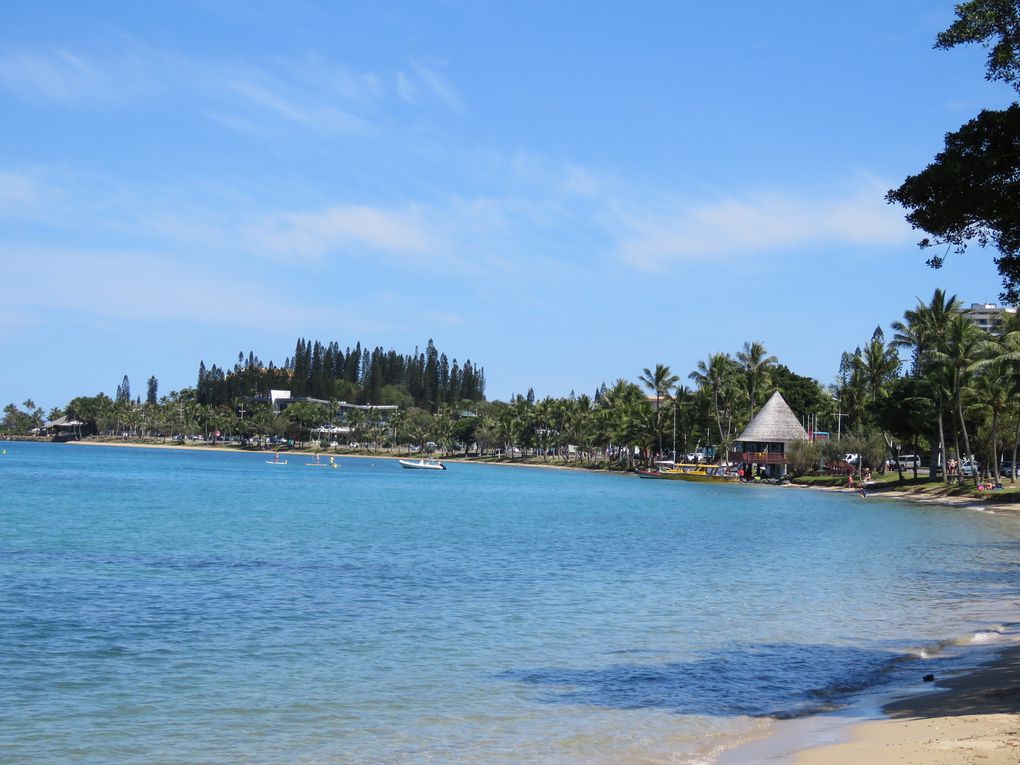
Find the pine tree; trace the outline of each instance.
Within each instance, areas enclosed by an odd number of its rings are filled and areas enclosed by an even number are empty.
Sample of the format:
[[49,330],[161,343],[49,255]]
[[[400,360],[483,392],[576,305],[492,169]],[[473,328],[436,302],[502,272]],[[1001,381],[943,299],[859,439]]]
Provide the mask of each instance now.
[[123,378],[122,383],[118,386],[116,394],[116,403],[130,403],[131,399],[131,395],[129,379],[126,374]]

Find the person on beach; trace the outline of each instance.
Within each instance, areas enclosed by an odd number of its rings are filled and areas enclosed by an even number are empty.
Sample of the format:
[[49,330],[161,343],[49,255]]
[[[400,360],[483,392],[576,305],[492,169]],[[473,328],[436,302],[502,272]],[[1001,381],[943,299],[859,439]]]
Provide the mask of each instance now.
[[847,488],[852,489],[854,488],[854,476],[852,472],[848,475],[848,479]]

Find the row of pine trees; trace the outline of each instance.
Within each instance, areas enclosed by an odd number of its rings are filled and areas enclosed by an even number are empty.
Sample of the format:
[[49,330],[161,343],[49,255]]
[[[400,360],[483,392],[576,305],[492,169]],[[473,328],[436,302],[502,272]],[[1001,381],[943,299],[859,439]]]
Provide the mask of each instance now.
[[379,404],[409,404],[435,413],[442,404],[458,404],[462,401],[480,401],[484,399],[485,383],[484,369],[467,360],[462,364],[438,350],[431,338],[423,352],[416,347],[413,354],[401,354],[378,346],[370,351],[357,342],[354,348],[342,349],[337,341],[325,343],[298,338],[293,355],[277,367],[272,361],[265,365],[252,351],[246,356],[240,352],[233,369],[225,370],[214,364],[209,368],[200,362],[195,398],[199,404],[215,406],[267,396],[272,389],[286,389],[295,397],[307,396],[318,399]]

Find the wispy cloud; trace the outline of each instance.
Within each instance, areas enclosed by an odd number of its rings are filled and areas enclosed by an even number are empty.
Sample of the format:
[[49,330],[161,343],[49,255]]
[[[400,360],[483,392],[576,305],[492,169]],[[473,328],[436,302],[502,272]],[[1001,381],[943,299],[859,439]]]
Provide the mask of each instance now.
[[140,45],[128,44],[117,50],[100,52],[75,50],[62,47],[31,49],[11,49],[0,52],[0,87],[27,99],[54,102],[65,106],[80,105],[119,105],[167,88],[176,72],[192,68],[184,60]]
[[66,103],[98,98],[105,99],[113,97],[114,88],[108,74],[88,59],[62,47],[43,51],[10,51],[0,54],[0,83],[6,88],[28,97],[36,97]]
[[211,58],[200,59],[127,41],[117,48],[102,51],[56,47],[0,51],[0,88],[26,99],[54,103],[67,107],[123,105],[142,97],[172,97],[175,109],[191,109],[225,128],[254,135],[269,135],[273,120],[320,134],[354,134],[370,132],[382,106],[392,94],[409,103],[425,105],[436,101],[456,110],[463,105],[453,86],[433,67],[416,62],[393,78],[387,74],[356,70],[314,54],[296,58],[245,61]]
[[[226,89],[236,95],[250,106],[269,113],[284,120],[317,132],[348,134],[366,132],[370,127],[364,119],[330,104],[293,93],[286,93],[252,81],[232,80],[225,82]],[[238,119],[221,116],[217,120],[223,123],[225,119]]]
[[421,81],[432,94],[449,107],[460,109],[463,105],[460,98],[447,81],[435,69],[419,63],[413,63],[414,69]]
[[412,62],[410,71],[401,70],[396,73],[395,80],[395,86],[398,96],[408,103],[414,105],[419,105],[428,100],[437,100],[445,106],[458,111],[463,109],[463,103],[460,97],[450,84],[436,69],[417,62]]
[[423,254],[435,249],[434,237],[426,228],[423,216],[414,208],[403,210],[387,210],[364,206],[338,206],[319,211],[281,213],[273,216],[263,223],[250,228],[248,234],[254,248],[282,257],[319,258],[333,254],[359,255],[368,252],[380,252],[399,255]]
[[885,184],[869,183],[842,196],[823,198],[782,191],[761,192],[726,196],[710,202],[671,199],[657,204],[639,206],[631,202],[611,201],[606,209],[605,223],[613,234],[619,253],[632,264],[654,270],[676,261],[726,258],[736,260],[766,252],[807,247],[838,247],[846,245],[887,247],[910,242],[911,233],[900,212],[887,205],[883,199]]
[[36,177],[22,172],[0,171],[0,216],[24,212],[28,208],[39,205],[52,197],[53,192],[42,184]]
[[[32,247],[0,242],[0,261],[4,262],[9,276],[23,287],[15,294],[8,294],[0,304],[44,313],[57,307],[99,319],[181,323],[191,321],[243,327],[250,327],[252,306],[273,306],[277,323],[284,321],[296,326],[322,320],[324,310],[314,308],[295,296],[281,295],[269,282],[239,278],[236,272],[223,270],[215,263],[195,263],[183,258],[139,250],[100,250]],[[331,306],[328,311],[338,314],[343,310]]]

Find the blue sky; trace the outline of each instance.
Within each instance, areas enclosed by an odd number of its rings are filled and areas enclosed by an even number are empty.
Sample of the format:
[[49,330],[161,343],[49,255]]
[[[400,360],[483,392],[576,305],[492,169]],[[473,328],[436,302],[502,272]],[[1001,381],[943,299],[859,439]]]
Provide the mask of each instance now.
[[884,204],[883,193],[929,163],[946,134],[985,108],[1008,104],[1011,90],[985,81],[981,48],[933,51],[932,41],[954,18],[951,1],[657,3],[507,2],[182,2],[161,3],[31,3],[7,7],[0,35],[0,308],[0,404],[32,397],[47,409],[80,394],[112,393],[126,373],[139,394],[152,374],[163,392],[194,384],[198,363],[232,365],[239,350],[281,363],[298,336],[411,351],[431,338],[449,355],[485,366],[490,399],[533,388],[539,396],[582,392],[664,362],[684,376],[709,354],[758,339],[795,371],[831,383],[841,356],[940,286],[971,302],[994,301],[1001,287],[988,251],[950,257],[941,272],[928,269],[900,209]]

